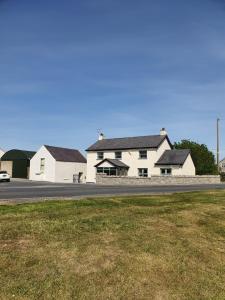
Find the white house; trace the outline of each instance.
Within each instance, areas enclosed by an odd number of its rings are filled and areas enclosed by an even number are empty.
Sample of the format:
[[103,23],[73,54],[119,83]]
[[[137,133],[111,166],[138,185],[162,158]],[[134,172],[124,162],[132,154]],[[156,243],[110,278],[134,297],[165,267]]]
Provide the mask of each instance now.
[[105,139],[104,135],[100,133],[99,140],[87,149],[87,182],[96,182],[96,173],[103,173],[107,175],[143,177],[149,177],[153,175],[169,176],[190,175],[195,175],[195,168],[189,150],[172,150],[172,145],[168,137],[166,130],[163,128],[158,135],[131,137],[123,138]]
[[40,149],[34,156],[31,160],[30,165],[30,180],[45,181],[63,183],[65,182],[70,183],[84,183],[86,180],[86,159],[78,150],[44,145]]

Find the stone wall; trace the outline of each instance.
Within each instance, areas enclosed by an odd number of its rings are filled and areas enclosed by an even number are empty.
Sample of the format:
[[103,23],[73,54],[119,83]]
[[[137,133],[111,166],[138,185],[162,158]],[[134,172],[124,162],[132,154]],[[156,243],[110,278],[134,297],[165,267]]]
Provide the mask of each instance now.
[[130,177],[114,176],[110,176],[96,174],[96,183],[100,185],[188,185],[211,184],[217,184],[221,183],[220,178],[220,176],[211,175],[197,176],[154,176],[146,178],[140,177]]

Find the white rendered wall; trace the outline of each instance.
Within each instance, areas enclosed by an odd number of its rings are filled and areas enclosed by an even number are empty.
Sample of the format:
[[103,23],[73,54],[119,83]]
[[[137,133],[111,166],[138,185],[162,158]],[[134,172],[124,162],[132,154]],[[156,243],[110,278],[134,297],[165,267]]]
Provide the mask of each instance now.
[[[138,168],[148,168],[148,172],[149,176],[154,175],[158,175],[159,171],[158,168],[155,168],[155,164],[161,156],[165,150],[170,150],[171,148],[166,138],[158,149],[147,149],[147,159],[139,159],[139,150],[135,149],[136,150],[126,150],[122,151],[122,157],[121,161],[126,164],[129,168],[128,172],[128,176],[138,176]],[[96,170],[95,166],[102,160],[97,160],[97,151],[95,152],[87,152],[87,182],[96,182]],[[104,159],[107,158],[115,159],[115,151],[104,151]]]
[[103,162],[99,167],[103,167],[106,168],[110,167],[114,167],[112,164],[107,161]]
[[66,162],[59,162],[57,161],[55,165],[55,182],[64,183],[73,183],[73,177],[74,175],[78,175],[79,173],[83,173],[82,177],[81,178],[81,182],[83,182],[83,184],[86,180],[86,173],[87,167],[86,163],[82,163]]
[[175,170],[174,174],[172,175],[180,175],[178,176],[186,175],[184,176],[192,175],[196,175],[196,172],[194,164],[190,154],[189,154],[184,164],[181,168],[178,169],[180,170]]
[[1,148],[0,151],[0,159],[5,153]]
[[[1,148],[0,151],[0,160],[1,158],[4,154],[5,153]],[[2,170],[1,167],[1,160],[0,163],[0,170]]]
[[[46,146],[42,146],[39,150],[33,157],[30,162],[30,175],[29,179],[31,180],[42,181],[47,181],[54,182],[55,180],[55,160],[49,152],[45,147]],[[44,172],[42,175],[40,171],[41,158],[45,158],[45,167]]]

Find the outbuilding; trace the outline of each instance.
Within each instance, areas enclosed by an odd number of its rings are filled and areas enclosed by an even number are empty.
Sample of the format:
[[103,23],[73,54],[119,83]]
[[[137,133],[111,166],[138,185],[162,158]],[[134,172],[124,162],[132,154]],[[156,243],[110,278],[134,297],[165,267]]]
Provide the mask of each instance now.
[[23,179],[29,178],[30,166],[30,162],[31,158],[36,154],[34,153],[36,152],[23,150],[13,149],[14,150],[7,151],[1,158],[1,170],[6,171],[7,171],[9,175],[13,178],[25,178]]
[[171,175],[176,176],[183,176],[181,175],[190,176],[194,176],[195,174],[195,168],[191,155],[191,151],[188,149],[174,149],[170,150],[166,150],[159,159],[154,166],[160,170],[160,175],[167,176]]
[[66,182],[69,183],[84,183],[86,179],[86,159],[78,150],[52,146],[43,145],[40,149],[34,156],[31,161],[30,176],[30,180],[43,181],[55,182],[62,183]]
[[[5,151],[4,150],[0,148],[0,160],[3,155],[4,155]],[[1,160],[0,162],[0,171],[1,169]]]

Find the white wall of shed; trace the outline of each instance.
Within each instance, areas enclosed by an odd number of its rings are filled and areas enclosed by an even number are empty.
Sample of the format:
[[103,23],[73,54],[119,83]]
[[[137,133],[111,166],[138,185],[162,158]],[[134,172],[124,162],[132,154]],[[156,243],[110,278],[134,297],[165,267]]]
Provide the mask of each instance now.
[[86,180],[86,173],[87,167],[86,163],[66,162],[62,162],[56,161],[55,168],[55,182],[64,183],[73,183],[73,176],[82,173],[81,182],[83,182],[83,184]]
[[[52,155],[49,152],[45,147],[46,146],[42,146],[39,150],[33,157],[30,162],[30,174],[29,178],[30,180],[39,181],[44,181],[55,182],[55,166],[56,162]],[[45,160],[45,166],[44,173],[41,173],[40,169],[41,163],[41,159],[44,158]]]

